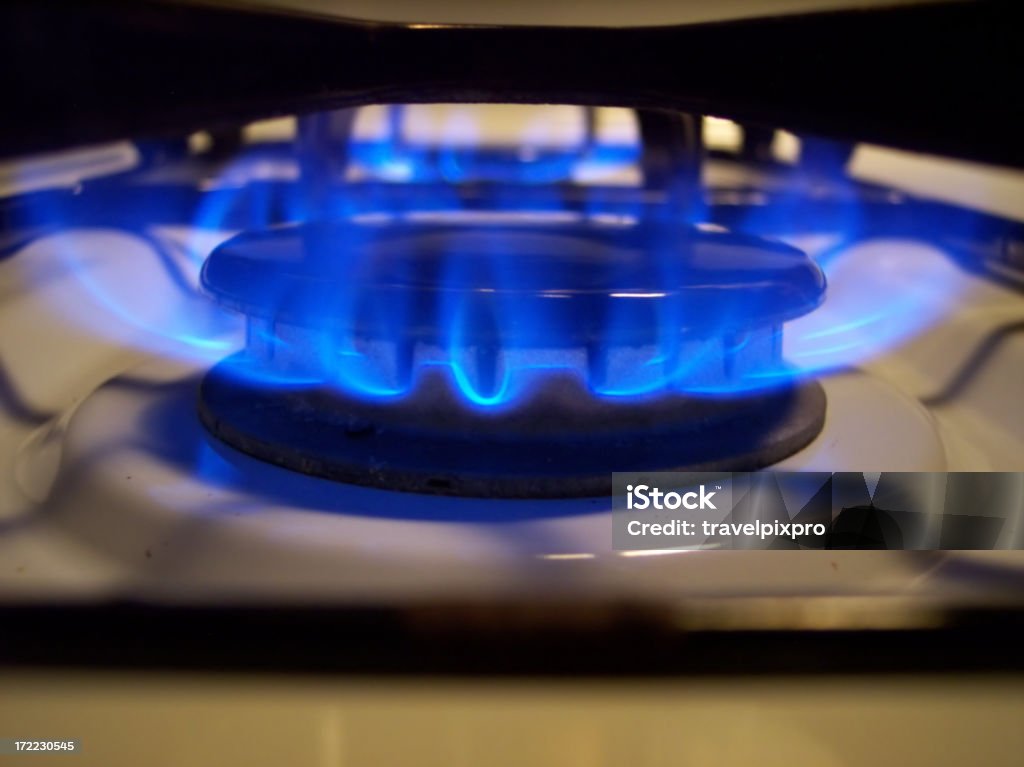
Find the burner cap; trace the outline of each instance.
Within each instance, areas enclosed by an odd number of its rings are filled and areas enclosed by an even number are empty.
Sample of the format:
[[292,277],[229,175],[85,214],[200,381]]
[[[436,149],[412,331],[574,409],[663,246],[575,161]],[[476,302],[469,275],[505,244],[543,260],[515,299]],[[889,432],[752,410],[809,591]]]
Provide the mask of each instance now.
[[461,344],[496,343],[503,347],[573,347],[606,340],[612,323],[616,343],[662,342],[666,324],[679,333],[706,336],[776,325],[811,311],[824,296],[824,275],[803,252],[781,243],[722,231],[709,231],[658,222],[592,219],[542,221],[524,216],[518,225],[449,221],[410,221],[309,223],[238,235],[215,249],[203,268],[202,285],[221,304],[255,318],[366,339],[391,339],[397,331],[410,341],[447,347],[456,333]]

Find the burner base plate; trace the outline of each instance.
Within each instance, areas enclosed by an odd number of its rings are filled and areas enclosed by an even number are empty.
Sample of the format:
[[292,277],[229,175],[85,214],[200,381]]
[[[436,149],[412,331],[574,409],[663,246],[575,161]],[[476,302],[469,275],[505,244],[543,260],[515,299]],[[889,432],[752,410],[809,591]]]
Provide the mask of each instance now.
[[807,446],[823,429],[826,409],[825,391],[816,381],[805,381],[777,391],[728,399],[675,396],[625,403],[588,396],[584,388],[570,379],[555,380],[523,410],[510,413],[492,413],[456,407],[442,396],[430,405],[453,416],[418,422],[415,409],[403,418],[401,405],[369,403],[318,390],[281,389],[237,376],[229,360],[210,370],[200,386],[199,413],[202,423],[220,441],[253,457],[302,473],[348,483],[421,493],[477,497],[540,498],[604,496],[610,493],[612,471],[748,471],[772,465]]

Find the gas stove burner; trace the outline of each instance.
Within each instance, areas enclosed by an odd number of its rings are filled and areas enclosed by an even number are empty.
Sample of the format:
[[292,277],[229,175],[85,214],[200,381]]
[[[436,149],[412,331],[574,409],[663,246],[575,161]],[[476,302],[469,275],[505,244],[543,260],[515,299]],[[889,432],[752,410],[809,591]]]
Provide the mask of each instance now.
[[753,469],[773,463],[806,446],[823,428],[825,396],[817,382],[797,383],[782,375],[781,324],[816,307],[825,293],[822,273],[804,253],[786,245],[720,231],[707,231],[649,219],[512,216],[482,222],[471,216],[393,220],[389,217],[301,225],[239,235],[216,249],[203,270],[203,285],[218,301],[250,318],[246,350],[211,370],[201,388],[201,420],[219,440],[254,456],[295,470],[342,481],[422,492],[517,497],[599,495],[608,492],[612,470]]

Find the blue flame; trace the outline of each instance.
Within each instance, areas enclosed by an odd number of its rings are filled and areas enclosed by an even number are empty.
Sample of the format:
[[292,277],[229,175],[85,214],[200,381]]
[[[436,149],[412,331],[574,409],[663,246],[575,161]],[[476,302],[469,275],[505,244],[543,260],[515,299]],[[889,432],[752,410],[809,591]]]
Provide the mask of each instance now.
[[[769,329],[756,338],[737,332],[733,317],[705,330],[705,339],[728,339],[733,352],[780,345],[785,353],[777,360],[763,360],[723,381],[708,372],[724,362],[713,340],[685,341],[679,332],[688,309],[677,301],[642,301],[677,284],[679,264],[672,250],[652,242],[653,281],[637,289],[627,268],[620,272],[624,291],[606,303],[591,345],[557,344],[566,329],[558,305],[570,298],[553,289],[525,315],[514,297],[536,277],[520,260],[507,259],[483,237],[480,258],[469,274],[467,261],[451,261],[442,282],[464,285],[478,281],[500,288],[495,296],[453,289],[441,303],[442,340],[431,350],[410,348],[406,338],[413,306],[360,289],[362,264],[350,262],[350,276],[323,307],[323,328],[311,350],[316,365],[286,369],[258,367],[239,359],[239,371],[284,386],[331,385],[367,399],[402,399],[415,391],[424,371],[441,369],[469,406],[489,410],[514,406],[555,370],[577,375],[595,396],[619,399],[642,398],[670,392],[704,396],[725,396],[767,388],[872,360],[932,327],[954,308],[964,279],[945,251],[916,236],[941,227],[943,221],[918,221],[910,240],[875,231],[854,187],[832,179],[840,194],[826,225],[816,215],[819,191],[812,180],[796,177],[765,204],[740,206],[724,215],[731,228],[799,243],[806,232],[824,233],[831,242],[806,246],[826,274],[830,288],[823,305],[806,316]],[[582,163],[609,169],[637,162],[637,146],[590,144],[575,147],[480,150],[454,143],[437,147],[409,145],[387,138],[353,143],[350,156],[377,181],[333,187],[327,198],[311,199],[297,180],[294,159],[254,148],[232,162],[179,213],[157,201],[116,215],[121,202],[107,204],[108,188],[91,189],[91,210],[111,210],[97,225],[63,196],[38,195],[30,219],[50,223],[57,234],[30,246],[55,252],[92,304],[68,302],[53,307],[118,338],[117,323],[140,332],[134,342],[144,349],[209,363],[242,346],[241,318],[218,309],[199,289],[199,268],[213,248],[236,233],[322,219],[376,222],[381,232],[395,222],[477,216],[485,233],[491,221],[564,219],[625,228],[651,214],[638,195],[612,194],[597,186],[568,203],[558,183],[570,180]],[[296,345],[271,324],[249,329],[252,338],[284,355],[296,353]],[[368,348],[344,329],[367,316],[378,329],[377,348]],[[466,198],[465,188],[484,178],[483,197]],[[487,347],[472,340],[486,328],[496,343]],[[721,207],[710,206],[705,223],[720,224]],[[101,306],[107,319],[96,317],[90,306]]]
[[52,280],[38,286],[40,295],[49,296],[51,310],[62,315],[76,327],[85,328],[124,347],[135,347],[138,351],[210,364],[239,347],[241,323],[238,318],[205,300],[198,291],[198,266],[182,253],[172,253],[172,246],[147,234],[120,230],[76,228],[57,232],[34,241],[20,254],[26,263],[53,264],[63,276],[59,282]]
[[[773,380],[753,373],[776,372],[774,359],[763,359],[746,375],[725,380],[708,371],[717,351],[718,365],[754,344],[749,335],[735,333],[736,324],[771,323],[779,308],[766,305],[761,281],[780,274],[811,293],[798,296],[798,312],[814,307],[820,293],[809,267],[798,267],[805,258],[797,251],[764,251],[757,241],[726,239],[742,279],[752,286],[712,325],[699,309],[683,305],[692,289],[686,288],[678,238],[649,237],[645,228],[623,249],[622,242],[603,242],[613,229],[581,243],[567,236],[560,226],[548,228],[472,227],[461,229],[461,256],[444,250],[439,261],[436,239],[450,230],[415,229],[403,239],[391,225],[295,228],[232,240],[211,259],[203,281],[227,304],[275,318],[277,331],[265,335],[284,341],[301,333],[299,346],[313,350],[325,382],[357,395],[375,398],[403,396],[416,388],[415,373],[424,367],[449,366],[453,382],[468,402],[487,409],[514,403],[538,380],[537,371],[561,369],[581,376],[597,396],[625,398],[675,391],[714,394],[767,386]],[[394,259],[360,258],[364,244],[396,232],[400,238],[383,244],[404,253],[396,272]],[[724,277],[718,264],[703,264],[695,276],[713,281]],[[283,354],[265,355],[268,374],[281,375]],[[770,333],[757,329],[758,343],[765,350],[775,345]],[[725,302],[729,285],[709,283],[699,289],[716,291]],[[680,337],[685,327],[703,328],[697,339]],[[416,334],[426,326],[433,340],[416,342]],[[422,269],[432,272],[426,285],[416,283]],[[607,284],[624,286],[622,292],[604,293]],[[653,279],[656,291],[637,290]],[[781,273],[770,261],[784,256]],[[515,250],[510,252],[507,239],[515,237]],[[298,368],[305,379],[309,365]]]

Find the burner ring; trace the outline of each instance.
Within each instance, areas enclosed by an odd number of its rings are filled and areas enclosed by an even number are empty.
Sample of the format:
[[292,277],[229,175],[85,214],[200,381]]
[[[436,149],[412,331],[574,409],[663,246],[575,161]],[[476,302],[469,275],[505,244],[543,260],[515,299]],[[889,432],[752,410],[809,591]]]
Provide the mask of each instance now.
[[506,403],[516,380],[532,368],[570,366],[582,374],[599,395],[648,392],[655,388],[696,392],[727,392],[759,387],[785,373],[781,361],[781,324],[815,309],[824,297],[824,274],[805,253],[787,245],[750,236],[647,220],[609,223],[601,219],[544,221],[525,216],[514,225],[443,221],[344,221],[300,225],[238,235],[215,249],[203,268],[203,286],[220,304],[248,316],[247,351],[269,377],[286,383],[319,380],[371,399],[383,393],[409,393],[420,370],[437,364],[458,368],[468,400]]
[[[200,386],[200,420],[214,437],[250,456],[302,473],[343,482],[410,492],[480,497],[541,498],[601,496],[610,493],[613,470],[745,471],[766,467],[802,449],[818,435],[825,423],[826,397],[820,384],[811,380],[763,394],[727,399],[662,396],[644,401],[621,402],[588,396],[583,383],[571,376],[552,376],[525,406],[498,414],[464,408],[439,369],[427,377],[420,389],[431,403],[411,402],[406,407],[362,401],[324,389],[282,390],[238,375],[236,366],[230,358],[210,371]],[[423,418],[422,413],[442,413],[434,419]]]

